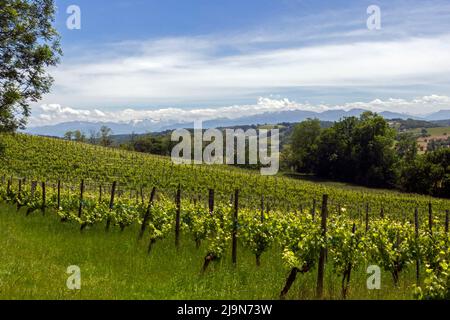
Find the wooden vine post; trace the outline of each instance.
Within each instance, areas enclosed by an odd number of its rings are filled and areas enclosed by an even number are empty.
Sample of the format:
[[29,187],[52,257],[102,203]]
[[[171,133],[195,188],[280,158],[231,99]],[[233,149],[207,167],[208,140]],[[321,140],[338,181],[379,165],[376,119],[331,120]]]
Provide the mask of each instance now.
[[368,202],[366,205],[366,210],[365,215],[366,213],[365,217],[366,229],[365,229],[367,233],[369,230],[369,213],[370,209],[369,204]]
[[149,203],[145,214],[143,218],[143,223],[142,223],[140,232],[138,236],[138,240],[140,240],[143,238],[147,225],[150,215],[152,205],[153,205],[155,194],[156,196],[156,188],[155,186],[152,190]]
[[264,213],[265,207],[265,202],[264,195],[261,195],[261,199],[260,206],[261,212]]
[[[57,196],[58,208],[57,210],[59,211],[61,207],[61,180],[59,179],[57,183]],[[64,216],[62,217],[61,218],[61,222],[64,223],[68,221],[68,217]]]
[[[418,208],[416,207],[414,215],[415,234],[416,241],[418,240],[419,236],[419,223],[418,212]],[[420,261],[419,254],[416,259],[416,280],[418,286],[420,282]]]
[[36,181],[32,181],[31,184],[31,198],[34,199],[37,186],[37,182]]
[[43,215],[45,215],[46,205],[46,183],[44,182],[43,181],[41,185],[42,187],[42,211]]
[[215,201],[215,191],[212,189],[210,189],[209,192],[209,202],[208,200],[209,208],[209,213],[212,215],[214,211]]
[[[350,281],[352,269],[352,263],[349,263],[346,267],[344,271],[344,273],[342,281],[342,298],[347,300],[347,296],[350,285]],[[352,234],[355,235],[356,231],[356,225],[357,224],[353,223],[352,230]],[[351,248],[354,240],[354,237],[353,237],[352,237],[350,241],[350,246]]]
[[[115,192],[116,192],[117,183],[118,182],[114,181],[111,190],[111,195],[109,208],[111,212],[112,211],[114,207]],[[111,219],[109,216],[107,220],[106,231],[108,231],[110,227]]]
[[[323,291],[324,273],[325,268],[326,246],[325,246],[320,249],[320,254],[318,267],[317,290],[317,299],[321,299],[323,295]],[[326,239],[327,229],[328,202],[328,195],[323,195],[322,205],[321,220],[321,225],[322,235],[323,239]]]
[[61,206],[61,180],[58,180],[57,185],[57,210],[59,210]]
[[261,198],[261,222],[263,223],[265,219],[264,204],[264,195],[262,195]]
[[12,179],[8,179],[7,184],[7,194],[9,195],[11,192]]
[[175,236],[175,245],[177,249],[179,248],[180,244],[180,239],[181,213],[181,186],[179,185],[177,190],[176,197],[176,217]]
[[449,210],[446,210],[445,226],[445,233],[448,234],[449,230]]
[[83,207],[83,203],[84,187],[84,181],[82,178],[80,185],[80,197],[79,204],[78,217],[81,218],[82,214]]
[[232,261],[234,266],[238,265],[237,264],[237,235],[238,221],[239,201],[239,190],[235,190],[234,203],[233,223],[232,238]]
[[433,234],[433,217],[432,204],[433,203],[429,202],[428,209],[428,214],[429,226],[429,230],[431,237]]
[[316,207],[317,204],[316,199],[313,199],[313,204],[311,213],[313,221],[315,221]]

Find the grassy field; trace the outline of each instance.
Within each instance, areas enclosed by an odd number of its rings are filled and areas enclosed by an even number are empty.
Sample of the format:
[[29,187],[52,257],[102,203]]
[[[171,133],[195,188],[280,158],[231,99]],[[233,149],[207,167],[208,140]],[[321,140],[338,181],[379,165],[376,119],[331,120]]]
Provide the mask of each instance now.
[[433,136],[437,136],[450,135],[450,127],[435,127],[437,128],[433,128],[427,129],[428,133]]
[[[16,208],[2,204],[0,208],[0,240],[2,244],[0,252],[0,299],[157,299],[277,299],[286,279],[288,268],[283,265],[280,248],[273,248],[262,257],[262,264],[259,268],[255,266],[254,256],[240,247],[238,251],[238,266],[234,268],[227,252],[227,258],[212,266],[205,275],[200,274],[205,251],[204,246],[197,250],[193,241],[185,235],[180,250],[176,250],[171,237],[156,244],[150,255],[146,253],[147,244],[145,240],[140,243],[136,242],[137,227],[131,227],[122,232],[116,229],[106,233],[101,224],[80,234],[78,225],[61,223],[57,217],[50,212],[44,217],[39,213],[26,217],[23,211],[17,212]],[[411,286],[414,282],[414,269],[411,265],[401,276],[401,280],[398,288],[393,286],[390,274],[382,273],[382,289],[369,291],[366,287],[367,276],[364,268],[355,271],[352,278],[349,299],[412,299]],[[316,270],[308,274],[300,276],[294,284],[288,296],[289,299],[313,299],[315,295]],[[340,299],[340,279],[336,277],[329,263],[326,267],[325,288],[325,299]],[[78,265],[81,269],[82,287],[80,291],[68,290],[66,286],[67,275],[66,270],[69,265]]]
[[[450,136],[450,127],[436,127],[434,128],[426,128],[427,132],[433,137],[434,136],[442,136],[446,134]],[[422,129],[419,128],[417,129],[412,130],[412,132],[417,133],[421,133]]]

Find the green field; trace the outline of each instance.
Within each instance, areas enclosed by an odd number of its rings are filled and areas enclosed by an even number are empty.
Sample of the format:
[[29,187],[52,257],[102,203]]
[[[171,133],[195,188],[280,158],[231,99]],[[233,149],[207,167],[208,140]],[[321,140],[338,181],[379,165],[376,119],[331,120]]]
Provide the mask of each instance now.
[[[0,298],[7,299],[278,299],[289,273],[301,271],[287,295],[286,299],[317,299],[316,288],[322,260],[325,268],[322,299],[341,299],[345,279],[349,280],[347,299],[415,299],[416,264],[419,260],[421,286],[426,298],[443,299],[449,296],[449,244],[448,220],[449,200],[383,190],[376,190],[283,177],[262,177],[256,172],[221,166],[175,166],[166,158],[52,139],[20,135],[0,135],[1,141],[6,147],[0,167],[0,240],[2,244],[0,263]],[[73,265],[80,266],[82,274],[82,289],[74,292],[66,288],[67,268]],[[382,280],[381,290],[367,290],[368,265],[380,265]],[[233,240],[237,246],[237,266],[232,262]],[[205,260],[211,262],[205,273],[200,273]],[[136,241],[140,228],[145,228],[141,241]],[[157,191],[152,203],[149,198],[152,188]],[[179,236],[179,248],[175,246],[176,229]],[[214,198],[208,196],[210,188],[215,191]],[[153,248],[148,255],[149,242]]]
[[[212,265],[210,270],[202,276],[200,272],[203,260],[203,248],[197,249],[192,241],[184,235],[179,251],[175,249],[173,237],[168,238],[156,244],[150,255],[146,254],[147,241],[136,242],[137,228],[130,228],[122,232],[116,229],[106,233],[101,225],[81,234],[76,224],[63,224],[54,216],[36,214],[26,217],[24,210],[17,212],[15,207],[1,205],[0,210],[0,239],[2,246],[0,253],[0,299],[181,299],[277,299],[286,279],[289,269],[282,263],[279,250],[274,248],[263,255],[261,266],[256,268],[253,255],[240,245],[238,249],[238,266],[234,268],[228,255],[219,263]],[[382,290],[367,290],[366,285],[367,276],[363,267],[354,274],[348,299],[412,299],[410,284],[414,282],[414,274],[412,270],[402,275],[399,287],[394,287],[390,274],[382,273]],[[317,272],[311,272],[298,278],[287,298],[292,299],[314,299]],[[336,276],[331,267],[327,265],[326,270],[324,299],[340,299],[340,279]],[[69,265],[78,265],[81,269],[81,291],[68,290],[66,286],[67,275],[66,270]]]
[[[434,128],[426,128],[427,132],[433,137],[434,136],[442,136],[446,135],[450,136],[450,127],[436,127]],[[415,129],[411,131],[420,134],[422,129]]]

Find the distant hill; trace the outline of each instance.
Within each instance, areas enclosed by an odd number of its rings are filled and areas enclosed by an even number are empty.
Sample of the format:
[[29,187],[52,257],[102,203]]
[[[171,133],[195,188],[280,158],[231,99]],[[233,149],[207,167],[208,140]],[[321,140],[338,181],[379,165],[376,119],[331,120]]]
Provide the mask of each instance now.
[[400,119],[405,120],[410,119],[417,120],[421,120],[421,118],[419,117],[408,115],[409,114],[396,113],[388,111],[385,111],[380,113],[380,115],[384,117],[386,119]]
[[[114,145],[118,145],[129,142],[133,139],[138,139],[143,137],[150,136],[156,138],[166,137],[170,137],[172,133],[172,130],[165,130],[167,131],[149,133],[141,134],[128,134],[112,135],[111,137]],[[286,122],[277,124],[271,126],[278,128],[280,133],[280,140],[282,144],[285,142],[287,137],[290,136],[295,125],[294,123]],[[262,125],[236,125],[238,126],[220,127],[215,127],[220,130],[231,129],[236,130],[241,129],[245,131],[252,129],[260,129],[264,128],[269,129]],[[332,122],[321,122],[321,126],[324,128],[332,126]]]
[[425,120],[431,121],[440,120],[446,120],[450,119],[450,110],[441,110],[437,112],[429,115],[425,117]]
[[154,124],[151,120],[143,120],[145,121],[133,122],[125,122],[121,123],[111,122],[92,122],[82,121],[66,122],[53,125],[27,128],[24,132],[37,135],[62,137],[68,131],[72,131],[79,130],[88,135],[92,131],[98,132],[102,126],[106,126],[112,129],[114,134],[129,134],[134,132],[142,134],[153,131],[163,131],[168,124],[164,122]]
[[[149,120],[116,123],[114,122],[67,122],[49,126],[27,128],[24,132],[37,135],[48,135],[62,137],[66,131],[80,130],[89,135],[90,131],[98,131],[104,125],[112,129],[115,135],[129,134],[131,133],[142,134],[150,132],[158,132],[180,128],[192,128],[194,124],[189,122],[177,123],[166,121],[157,122]],[[316,118],[322,121],[337,121],[345,117],[359,116],[367,110],[361,109],[353,109],[348,111],[342,110],[330,110],[320,113],[311,111],[299,110],[294,110],[274,112],[269,112],[257,115],[233,119],[221,118],[205,121],[203,124],[204,128],[231,127],[236,126],[266,124],[291,123],[295,123],[303,121],[309,118]],[[418,120],[441,120],[450,119],[450,110],[443,110],[425,117],[418,117],[405,114],[386,111],[379,114],[387,119],[400,119],[405,120],[409,119]]]

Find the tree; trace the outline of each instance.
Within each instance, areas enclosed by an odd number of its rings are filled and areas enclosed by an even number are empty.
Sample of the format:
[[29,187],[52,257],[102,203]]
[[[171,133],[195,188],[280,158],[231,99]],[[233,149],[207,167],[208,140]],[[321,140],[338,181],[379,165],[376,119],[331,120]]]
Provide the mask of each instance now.
[[84,133],[79,130],[76,130],[72,131],[67,131],[64,135],[64,139],[67,140],[71,141],[73,140],[79,142],[86,142],[86,137]]
[[79,130],[75,130],[74,133],[74,140],[78,142],[84,142],[86,141],[86,137],[84,133]]
[[342,120],[336,123],[331,127],[324,130],[319,138],[317,156],[316,172],[319,176],[348,181],[355,181],[355,166],[353,136],[359,120],[353,116]]
[[112,140],[111,137],[112,131],[109,127],[105,126],[102,126],[100,130],[100,144],[105,147],[107,147],[111,145],[112,144]]
[[55,14],[55,8],[53,0],[0,0],[0,132],[11,132],[25,127],[30,111],[29,103],[40,101],[42,95],[49,92],[53,79],[46,71],[47,66],[56,66],[62,53],[59,44],[59,35],[52,25]]
[[74,133],[73,131],[67,131],[66,133],[65,131],[64,138],[66,140],[71,141],[73,139]]
[[318,147],[318,142],[321,132],[321,125],[319,119],[309,119],[296,125],[294,128],[291,139],[291,152],[295,160],[294,164],[300,172],[310,173],[314,171],[316,162],[316,155]]
[[138,152],[144,153],[148,153],[160,155],[170,155],[173,147],[175,143],[171,141],[171,137],[168,135],[157,135],[147,134],[141,136],[133,135],[130,137],[130,141],[124,145],[121,146],[128,150],[132,150]]
[[386,121],[382,117],[370,112],[364,112],[360,118],[352,117],[346,118],[336,123],[330,128],[323,130],[318,139],[317,146],[315,172],[319,176],[353,182],[371,186],[391,186],[395,184],[396,173],[394,169],[397,158],[393,147],[395,134],[395,130],[391,129]]
[[96,144],[100,136],[100,134],[96,131],[93,129],[92,128],[89,132],[89,137],[88,142],[91,144]]
[[450,197],[450,148],[443,148],[417,157],[414,161],[408,163],[404,163],[401,169],[399,180],[399,186],[405,191],[426,194],[441,197]]
[[412,161],[416,158],[418,151],[418,146],[417,141],[413,133],[405,132],[407,133],[403,133],[399,134],[397,143],[396,147],[397,153],[402,160],[407,161]]
[[392,129],[384,118],[372,112],[364,112],[361,116],[357,126],[356,126],[352,141],[355,147],[353,156],[354,160],[357,165],[356,169],[357,175],[355,181],[364,185],[377,186],[394,186],[396,177],[394,168],[397,160],[394,146],[396,131]]

